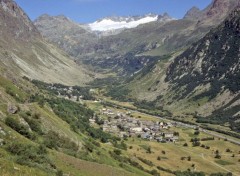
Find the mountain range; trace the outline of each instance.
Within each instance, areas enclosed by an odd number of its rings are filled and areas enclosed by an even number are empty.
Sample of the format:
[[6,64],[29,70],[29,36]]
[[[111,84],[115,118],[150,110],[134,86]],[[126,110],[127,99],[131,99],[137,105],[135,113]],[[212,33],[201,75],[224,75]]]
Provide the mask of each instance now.
[[[170,110],[178,106],[177,114],[182,112],[193,97],[201,98],[207,95],[212,97],[206,100],[203,107],[197,109],[191,108],[190,112],[194,111],[204,116],[208,115],[222,106],[216,105],[217,101],[208,110],[203,110],[205,106],[215,98],[220,96],[223,92],[221,87],[229,86],[225,90],[234,91],[233,95],[225,92],[230,102],[238,92],[237,85],[229,85],[228,79],[234,80],[239,78],[232,75],[238,74],[237,70],[235,73],[227,71],[235,65],[237,66],[237,61],[231,62],[227,62],[222,70],[221,74],[211,70],[207,70],[197,73],[196,68],[200,67],[204,58],[200,57],[206,52],[209,60],[205,60],[207,67],[211,68],[213,63],[216,65],[214,70],[218,70],[223,63],[217,64],[216,57],[211,58],[211,53],[203,50],[201,42],[205,39],[205,34],[217,36],[212,31],[214,27],[218,29],[222,27],[217,27],[238,5],[238,0],[230,1],[226,0],[222,1],[218,0],[214,0],[209,6],[202,10],[194,7],[187,12],[184,18],[178,20],[171,18],[168,14],[160,15],[156,15],[150,14],[145,16],[125,17],[111,17],[99,20],[95,24],[103,24],[102,22],[108,20],[120,23],[136,23],[147,18],[155,19],[144,24],[134,26],[133,28],[123,29],[116,34],[98,36],[95,30],[91,30],[91,24],[79,24],[64,16],[54,16],[44,15],[38,18],[33,24],[19,6],[15,3],[9,0],[1,0],[1,6],[2,12],[0,18],[6,24],[2,23],[1,38],[2,42],[1,52],[2,58],[7,58],[1,60],[1,66],[4,73],[16,74],[48,82],[57,82],[67,84],[75,84],[82,85],[88,83],[96,78],[101,75],[106,75],[114,73],[113,79],[124,81],[127,87],[132,93],[128,94],[134,99],[160,102],[161,106],[167,105],[173,105],[166,109]],[[180,107],[177,103],[173,103],[176,99],[184,101]],[[219,44],[212,44],[210,40],[204,42],[214,46]],[[195,60],[193,61],[182,61],[186,58]],[[232,41],[221,41],[230,45]],[[200,53],[190,53],[196,50],[200,50]],[[153,80],[157,83],[145,83]],[[197,82],[191,83],[195,78]],[[220,87],[216,91],[216,85]],[[220,104],[223,106],[228,102]],[[215,76],[209,74],[213,72]],[[224,80],[223,74],[227,78]],[[63,49],[67,54],[60,50]],[[184,70],[184,64],[187,65]],[[211,94],[214,89],[215,93]],[[221,29],[218,33],[222,33]],[[225,55],[225,59],[229,56]],[[7,72],[5,68],[9,68]],[[213,79],[217,79],[216,83]],[[56,44],[59,48],[55,47]]]
[[[107,17],[90,24],[80,24],[62,15],[57,16],[43,15],[32,22],[24,11],[12,0],[0,0],[0,175],[12,176],[27,175],[47,176],[80,175],[94,176],[98,175],[135,176],[166,176],[205,176],[205,172],[211,176],[224,176],[239,175],[238,162],[239,147],[232,143],[240,143],[229,135],[240,139],[240,0],[213,0],[209,6],[202,10],[195,7],[191,8],[182,19],[175,19],[166,14],[161,15],[149,14],[143,16],[115,17]],[[149,130],[155,131],[155,127],[160,125],[161,118],[163,126],[168,125],[174,132],[164,129],[160,132],[180,137],[179,143],[159,143],[142,139],[142,135],[138,135],[134,138],[129,137],[120,138],[118,133],[114,135],[102,129],[109,125],[111,119],[116,122],[126,121],[127,127],[141,122],[140,127],[142,131],[142,120],[150,124]],[[126,128],[121,124],[112,124],[110,129]],[[224,173],[213,174],[219,167]],[[113,117],[106,116],[106,112]],[[206,168],[209,161],[210,167]],[[148,129],[144,129],[148,135]]]
[[[169,53],[186,48],[196,41],[203,37],[212,27],[216,27],[236,6],[238,1],[235,0],[231,1],[226,0],[222,1],[217,0],[212,2],[209,6],[199,12],[192,9],[186,14],[185,18],[177,20],[172,18],[165,14],[157,18],[165,20],[159,20],[137,26],[133,28],[121,30],[116,32],[108,31],[97,33],[85,28],[84,34],[80,35],[75,35],[74,30],[84,30],[84,27],[80,27],[77,23],[70,21],[62,21],[56,17],[41,17],[34,22],[35,25],[43,35],[49,41],[55,44],[72,56],[76,58],[78,62],[93,66],[97,70],[106,69],[121,75],[127,72],[127,75],[131,75],[140,70],[147,64],[150,59],[143,59],[138,56],[144,56],[145,58],[149,56],[162,56]],[[140,62],[141,64],[136,67],[134,66],[129,68],[128,63],[128,59],[129,55],[133,56],[131,60],[135,60],[134,63]],[[97,25],[108,18],[95,22]],[[191,18],[190,16],[199,16],[195,19]],[[117,18],[115,17],[114,19],[127,19],[121,17]],[[59,28],[53,27],[58,25],[62,27]],[[72,30],[68,28],[75,28]]]

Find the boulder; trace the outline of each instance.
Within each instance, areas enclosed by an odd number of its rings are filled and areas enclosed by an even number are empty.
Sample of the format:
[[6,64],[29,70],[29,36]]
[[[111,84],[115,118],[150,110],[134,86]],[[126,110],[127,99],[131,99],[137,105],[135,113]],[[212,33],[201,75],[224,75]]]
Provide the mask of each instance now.
[[12,114],[16,114],[18,111],[18,107],[14,105],[10,104],[8,106],[8,113]]

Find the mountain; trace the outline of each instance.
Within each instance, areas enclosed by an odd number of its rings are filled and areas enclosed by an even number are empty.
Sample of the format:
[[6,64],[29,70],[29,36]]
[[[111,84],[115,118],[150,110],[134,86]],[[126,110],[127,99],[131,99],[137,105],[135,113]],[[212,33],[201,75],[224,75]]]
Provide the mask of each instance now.
[[130,28],[134,28],[142,24],[145,24],[151,22],[158,21],[165,22],[173,20],[168,14],[160,15],[149,14],[149,15],[142,16],[138,16],[120,17],[111,17],[102,19],[90,24],[89,25],[89,26],[92,31],[109,31],[123,29]]
[[[35,24],[42,34],[44,36],[50,41],[57,45],[73,57],[77,58],[77,62],[85,64],[92,67],[97,71],[104,70],[117,73],[117,75],[122,75],[129,76],[138,72],[147,64],[151,64],[152,56],[160,56],[167,55],[178,50],[182,50],[203,37],[212,28],[220,24],[227,16],[234,7],[236,7],[239,0],[223,0],[225,1],[214,0],[211,4],[200,12],[194,8],[186,15],[184,19],[175,20],[171,18],[166,14],[158,17],[158,20],[156,20],[156,15],[151,15],[146,17],[155,20],[155,21],[139,25],[133,28],[105,31],[89,31],[89,27],[86,26],[88,32],[92,33],[92,35],[86,34],[90,37],[85,37],[86,33],[75,37],[70,30],[53,27],[56,25],[63,26],[76,26],[78,25],[70,20],[71,25],[65,21],[51,21],[50,24],[40,18],[36,20]],[[135,17],[118,17],[106,18],[95,22],[96,25],[103,24],[107,21],[106,26],[110,20],[113,25],[121,23],[121,20],[125,24],[132,23],[144,18],[144,16],[139,16]],[[46,31],[51,31],[56,34],[57,37],[53,39],[52,34]],[[132,66],[129,66],[129,59],[131,59]],[[201,15],[197,18],[195,18],[199,12]],[[133,65],[136,63],[141,63],[136,66]],[[80,26],[78,30],[83,30]],[[164,18],[163,22],[160,21]]]
[[69,59],[70,57],[65,53],[54,46],[46,42],[42,37],[38,30],[33,24],[26,14],[22,10],[14,1],[10,0],[0,0],[0,57],[1,58],[0,62],[1,74],[8,74],[22,76],[26,76],[33,79],[37,79],[49,82],[56,82],[74,85],[77,84],[82,84],[87,82],[86,79],[92,80],[91,73],[79,65],[76,65],[73,60]]
[[202,13],[198,19],[199,21],[200,19],[200,23],[214,23],[221,24],[218,22],[220,22],[226,18],[226,14],[227,16],[240,2],[239,0],[213,0],[211,4],[206,8],[202,10]]
[[61,48],[65,50],[66,52],[72,56],[76,57],[80,54],[91,53],[95,49],[91,47],[98,41],[98,37],[96,34],[92,33],[90,29],[85,25],[81,25],[76,23],[62,15],[53,17],[45,14],[45,15],[40,16],[37,20],[34,21],[34,25],[36,26],[43,36],[44,38],[53,43],[56,44]]
[[[240,20],[240,9],[238,8],[217,28],[213,30],[201,40],[188,49],[181,55],[175,59],[168,69],[167,74],[166,81],[170,81],[171,83],[176,85],[177,89],[182,86],[186,86],[179,96],[180,97],[184,97],[195,91],[195,99],[207,97],[211,100],[219,96],[229,95],[227,99],[216,101],[221,104],[220,106],[226,105],[231,106],[236,102],[231,100],[235,98],[235,96],[239,95],[240,87],[239,81],[240,79],[240,74],[239,70],[240,66],[239,58],[240,54],[240,32],[239,28]],[[198,90],[199,87],[206,87],[208,88],[201,93],[202,89]],[[211,106],[207,106],[209,111]],[[229,104],[227,103],[232,102]]]
[[199,18],[202,14],[202,12],[199,8],[195,7],[193,7],[185,14],[184,19],[196,20],[199,19]]
[[239,104],[240,92],[240,27],[240,8],[237,8],[217,27],[211,30],[208,34],[198,41],[196,42],[183,52],[177,53],[162,59],[156,64],[146,68],[135,76],[125,87],[126,88],[131,91],[132,97],[136,97],[141,100],[147,100],[155,103],[157,107],[163,107],[176,115],[182,116],[180,115],[195,117],[200,122],[220,124],[230,123],[232,130],[236,130],[236,123],[239,123],[240,103]]
[[[133,54],[127,52],[118,54],[119,53],[112,53],[114,45],[120,46],[120,43],[117,43],[113,36],[119,37],[115,33],[122,33],[123,29],[119,29],[111,31],[92,31],[89,25],[80,25],[67,18],[62,16],[58,16],[52,17],[48,15],[44,15],[36,19],[34,23],[35,25],[46,39],[51,42],[57,45],[62,49],[72,56],[76,58],[80,58],[84,57],[84,59],[80,59],[76,62],[82,62],[87,65],[94,66],[95,70],[101,70],[110,69],[110,70],[114,68],[114,72],[118,72],[118,74],[125,74],[130,75],[142,68],[146,64],[150,61],[152,57],[143,56],[139,56],[133,60],[131,59],[135,57]],[[127,21],[132,24],[134,23],[138,25],[137,21],[145,21],[142,19],[152,18],[156,18],[156,22],[159,24],[164,24],[171,19],[168,14],[161,15],[151,15],[131,17],[113,17],[100,20],[95,23],[99,23],[108,20],[114,21],[117,23],[120,21]],[[107,47],[111,44],[110,48]],[[116,58],[121,58],[117,60]],[[100,56],[100,58],[96,57]]]

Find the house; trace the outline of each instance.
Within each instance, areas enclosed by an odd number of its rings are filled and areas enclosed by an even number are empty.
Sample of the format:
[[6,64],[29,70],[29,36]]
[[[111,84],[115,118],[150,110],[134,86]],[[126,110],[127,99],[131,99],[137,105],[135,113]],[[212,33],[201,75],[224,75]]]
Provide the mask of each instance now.
[[122,130],[119,134],[120,139],[121,138],[128,137],[130,136],[126,133],[128,132],[124,132]]
[[129,131],[134,132],[142,132],[143,131],[141,127],[133,127],[129,129],[131,130]]
[[151,133],[143,133],[141,136],[142,139],[147,139],[150,134]]
[[148,133],[143,133],[141,134],[141,138],[144,139],[152,140],[153,138],[153,137],[150,133],[146,132]]
[[170,142],[173,142],[174,143],[178,141],[179,137],[177,136],[173,136],[175,137],[170,138]]
[[150,131],[150,129],[148,128],[143,128],[143,131],[146,132]]
[[163,136],[166,138],[172,138],[174,136],[174,132],[163,132]]
[[162,142],[163,138],[164,137],[157,137],[154,139],[158,142]]

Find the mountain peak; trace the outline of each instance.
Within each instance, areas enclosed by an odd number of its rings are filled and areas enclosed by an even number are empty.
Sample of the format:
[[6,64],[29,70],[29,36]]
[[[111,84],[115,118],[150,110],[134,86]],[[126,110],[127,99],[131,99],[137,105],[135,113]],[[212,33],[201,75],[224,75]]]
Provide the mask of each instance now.
[[[6,34],[13,36],[20,39],[27,40],[30,38],[34,37],[38,37],[42,36],[40,34],[29,18],[21,8],[12,0],[0,0],[0,21],[6,21],[7,24],[4,25],[0,23],[0,27],[2,31],[6,32]],[[18,26],[17,28],[15,27]]]
[[51,16],[48,14],[44,14],[40,16],[34,21],[36,22],[40,20],[58,20],[65,21],[69,21],[71,20],[67,17],[63,15]]
[[201,14],[202,13],[200,9],[197,7],[195,6],[193,7],[185,14],[184,19],[197,20]]

